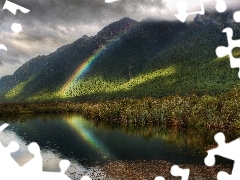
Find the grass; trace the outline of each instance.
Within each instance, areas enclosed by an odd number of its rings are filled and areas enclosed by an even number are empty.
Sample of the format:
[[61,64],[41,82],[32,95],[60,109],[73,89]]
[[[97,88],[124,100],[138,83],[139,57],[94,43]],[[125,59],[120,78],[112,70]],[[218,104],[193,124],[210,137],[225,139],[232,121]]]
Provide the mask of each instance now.
[[135,99],[127,98],[109,101],[87,102],[65,102],[67,101],[59,102],[34,103],[12,104],[4,104],[0,105],[0,116],[5,116],[24,113],[54,113],[75,112],[79,112],[87,118],[96,120],[97,121],[102,121],[114,123],[118,123],[127,125],[142,126],[149,124],[154,125],[185,127],[202,127],[208,129],[240,129],[240,114],[239,110],[240,106],[240,91],[238,88],[234,88],[233,90],[227,93],[215,96],[211,95],[203,95],[189,94],[184,96],[176,95],[172,95],[161,98],[149,98]]
[[22,82],[18,84],[6,93],[5,96],[6,99],[12,99],[20,94],[24,91],[24,87],[29,83],[30,83],[33,78],[30,78],[26,81]]
[[[237,75],[239,69],[231,69],[229,65],[229,59],[227,56],[223,58],[217,58],[210,61],[198,62],[200,61],[186,61],[175,63],[170,62],[169,64],[147,72],[143,72],[129,80],[123,78],[119,78],[114,80],[107,80],[100,76],[91,76],[84,78],[82,77],[76,84],[72,84],[63,94],[58,94],[58,91],[50,93],[46,89],[28,99],[30,101],[49,100],[49,103],[40,103],[6,104],[0,105],[0,116],[4,116],[12,114],[29,113],[49,113],[72,112],[79,112],[88,118],[100,121],[115,122],[123,124],[128,124],[142,126],[146,124],[152,124],[168,126],[172,126],[187,127],[187,126],[225,129],[232,128],[240,128],[240,117],[239,108],[240,100],[239,79]],[[6,97],[13,98],[23,91],[25,84],[30,82],[26,81],[18,85],[7,93]],[[235,51],[233,56],[240,57],[239,51]],[[63,102],[50,102],[56,99]],[[66,100],[74,100],[69,102]]]
[[[29,95],[25,91],[25,87],[31,83],[31,80],[20,83],[6,93],[5,96],[7,102],[22,101],[50,101],[71,98],[91,100],[105,100],[122,99],[126,97],[131,98],[144,98],[146,97],[161,98],[168,95],[177,94],[182,95],[194,93],[200,95],[210,94],[211,95],[217,95],[228,92],[240,84],[238,76],[238,69],[231,69],[229,59],[226,55],[226,57],[209,60],[174,61],[174,58],[172,61],[166,62],[151,69],[147,68],[142,69],[148,69],[148,71],[142,71],[140,74],[136,75],[129,80],[129,78],[121,77],[111,77],[107,78],[97,74],[91,75],[91,73],[81,77],[77,82],[71,84],[63,91],[61,91],[62,87],[56,87],[56,90],[41,89],[37,92]],[[234,57],[240,57],[240,53],[239,50],[234,52]],[[158,62],[161,62],[161,56],[154,58],[159,58]],[[107,74],[107,72],[103,72],[103,74]],[[27,91],[32,91],[29,88]]]
[[169,67],[165,68],[154,71],[149,73],[143,74],[140,75],[134,78],[129,81],[124,80],[120,80],[112,81],[114,82],[104,80],[102,77],[97,77],[89,78],[86,80],[80,80],[78,83],[74,84],[67,89],[64,93],[65,94],[59,94],[65,97],[73,97],[78,96],[89,95],[99,93],[106,93],[108,94],[115,93],[123,91],[126,92],[131,90],[141,84],[145,84],[147,82],[155,79],[161,77],[163,78],[175,73],[175,69],[174,65]]

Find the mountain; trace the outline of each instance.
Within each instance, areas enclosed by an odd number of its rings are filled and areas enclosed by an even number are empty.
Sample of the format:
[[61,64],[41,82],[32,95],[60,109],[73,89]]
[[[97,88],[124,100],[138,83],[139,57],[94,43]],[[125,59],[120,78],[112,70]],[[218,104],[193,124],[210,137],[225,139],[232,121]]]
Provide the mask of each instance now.
[[165,21],[147,20],[138,22],[129,18],[124,18],[105,27],[95,36],[89,37],[85,35],[71,44],[61,47],[57,51],[45,56],[39,56],[32,59],[23,65],[11,76],[5,76],[0,79],[0,95],[1,101],[49,100],[53,99],[79,97],[77,99],[96,99],[151,96],[160,97],[167,94],[174,93],[185,93],[194,92],[209,93],[209,91],[216,93],[227,91],[234,86],[238,84],[237,74],[236,70],[231,70],[228,59],[216,59],[215,50],[218,46],[223,45],[227,46],[227,42],[226,35],[221,32],[226,27],[233,27],[236,39],[240,34],[239,25],[233,22],[232,17],[232,12],[227,12],[222,14],[209,12],[202,16],[198,15],[193,22],[186,24],[176,21]]

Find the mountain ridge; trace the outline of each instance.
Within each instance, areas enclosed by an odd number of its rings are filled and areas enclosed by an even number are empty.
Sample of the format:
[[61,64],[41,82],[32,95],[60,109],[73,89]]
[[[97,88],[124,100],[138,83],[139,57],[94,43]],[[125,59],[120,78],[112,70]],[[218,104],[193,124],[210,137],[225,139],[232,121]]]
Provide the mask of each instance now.
[[[90,82],[98,83],[94,78],[99,80],[99,83],[107,83],[109,87],[113,84],[117,86],[127,82],[135,77],[141,76],[141,74],[154,72],[159,69],[175,66],[177,64],[186,64],[194,63],[197,65],[203,63],[207,63],[216,57],[215,52],[215,48],[220,45],[227,45],[226,36],[220,31],[226,26],[231,26],[237,30],[238,25],[231,22],[231,12],[227,12],[221,15],[214,13],[207,13],[206,16],[197,16],[191,24],[184,24],[177,21],[170,22],[166,21],[150,21],[138,22],[129,18],[124,18],[105,27],[96,35],[91,37],[83,36],[72,43],[59,48],[54,52],[46,56],[39,56],[30,60],[22,66],[11,76],[2,77],[0,80],[0,92],[2,101],[21,101],[29,99],[41,100],[43,96],[40,94],[47,94],[56,98],[63,98],[66,96],[81,96],[81,94],[88,94],[92,91]],[[57,94],[68,82],[69,89],[74,89],[64,95]],[[85,67],[82,74],[78,74],[81,68],[85,63]],[[239,29],[234,32],[236,36],[240,34]],[[141,93],[136,96],[143,96],[147,93]],[[85,89],[86,93],[78,89],[80,88]]]

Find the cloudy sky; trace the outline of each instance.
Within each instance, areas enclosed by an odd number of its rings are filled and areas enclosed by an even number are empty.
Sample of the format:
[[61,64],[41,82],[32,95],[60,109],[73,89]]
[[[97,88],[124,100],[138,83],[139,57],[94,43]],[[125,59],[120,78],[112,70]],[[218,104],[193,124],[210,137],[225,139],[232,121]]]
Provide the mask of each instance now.
[[[12,0],[10,1],[29,9],[31,13],[25,14],[18,12],[16,16],[15,16],[7,10],[0,11],[0,44],[6,45],[9,51],[0,50],[0,77],[11,74],[24,63],[35,56],[51,53],[61,46],[72,42],[84,35],[93,36],[104,27],[110,23],[118,20],[124,17],[128,17],[140,21],[145,18],[151,17],[170,20],[174,18],[173,13],[176,13],[176,2],[179,0],[123,0],[112,3],[107,3],[103,0]],[[189,4],[189,9],[193,9],[197,10],[200,6],[200,0],[186,0]],[[23,26],[23,31],[19,33],[12,32],[11,27],[12,23],[19,23]],[[227,0],[230,4],[228,5],[235,5],[240,0]],[[207,0],[209,4],[216,4],[216,0]],[[0,4],[1,9],[6,1],[2,0]]]

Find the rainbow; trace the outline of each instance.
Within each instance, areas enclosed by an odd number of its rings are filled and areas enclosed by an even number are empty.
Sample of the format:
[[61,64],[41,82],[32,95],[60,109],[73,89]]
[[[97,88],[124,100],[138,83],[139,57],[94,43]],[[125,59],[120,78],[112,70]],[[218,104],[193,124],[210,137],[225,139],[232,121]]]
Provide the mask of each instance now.
[[63,95],[66,90],[78,81],[81,76],[86,72],[94,61],[104,52],[105,48],[106,47],[101,47],[103,48],[99,48],[96,53],[95,53],[86,60],[79,66],[68,80],[63,86],[60,91],[60,94]]
[[[119,40],[127,31],[122,33],[121,33],[113,39],[106,45],[108,47],[102,47],[97,50],[88,58],[81,64],[80,65],[75,71],[69,79],[64,84],[60,91],[60,95],[64,95],[67,90],[76,83],[83,74],[87,71],[94,61],[95,61],[104,53],[107,48]],[[132,27],[136,26],[137,25],[133,25]]]
[[110,152],[97,138],[93,136],[95,135],[91,134],[91,126],[90,128],[86,128],[90,125],[89,124],[85,119],[78,115],[74,115],[72,116],[67,116],[65,117],[67,124],[75,130],[81,138],[83,140],[91,147],[99,153],[100,153],[107,158],[113,158],[113,156]]

